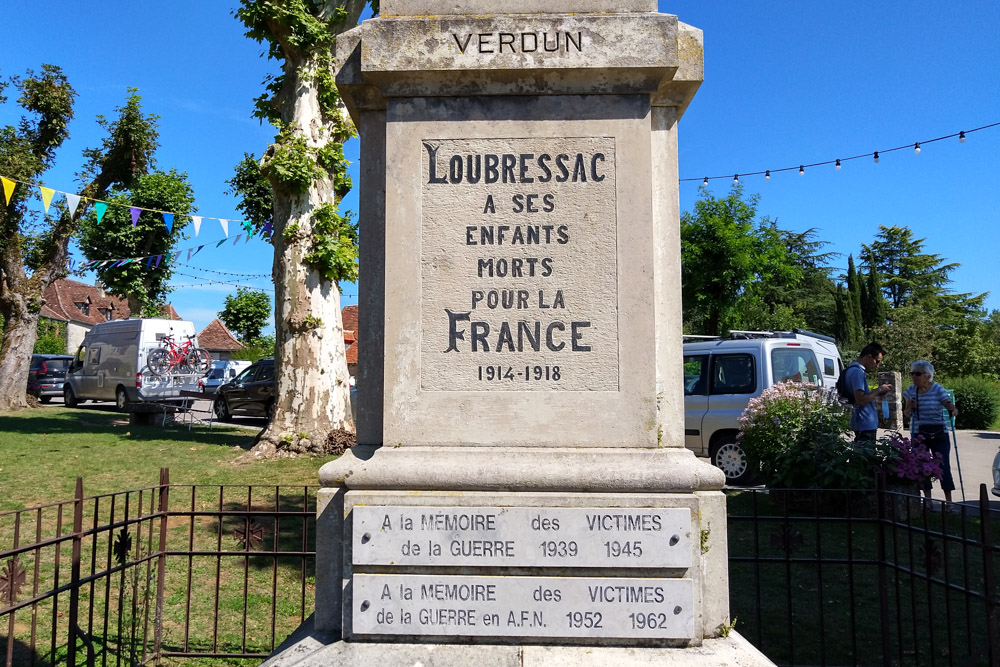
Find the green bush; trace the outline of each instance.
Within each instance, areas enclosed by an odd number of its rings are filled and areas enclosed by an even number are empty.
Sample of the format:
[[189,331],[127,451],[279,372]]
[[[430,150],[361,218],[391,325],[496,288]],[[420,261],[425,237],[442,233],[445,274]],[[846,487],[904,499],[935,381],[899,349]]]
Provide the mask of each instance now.
[[956,421],[956,428],[965,429],[989,429],[996,420],[1000,411],[1000,389],[996,382],[982,377],[972,376],[973,377],[958,378],[942,382],[945,387],[955,392],[955,402],[959,412]]

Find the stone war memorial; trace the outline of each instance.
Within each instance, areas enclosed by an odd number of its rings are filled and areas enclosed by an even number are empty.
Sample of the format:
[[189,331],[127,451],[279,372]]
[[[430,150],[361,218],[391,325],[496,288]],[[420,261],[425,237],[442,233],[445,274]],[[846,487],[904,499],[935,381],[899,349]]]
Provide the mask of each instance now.
[[677,125],[703,79],[702,32],[658,11],[656,0],[382,0],[381,14],[339,37],[337,84],[359,132],[362,151],[357,447],[320,469],[315,616],[270,664],[423,665],[754,665],[771,663],[730,628],[724,474],[684,449]]

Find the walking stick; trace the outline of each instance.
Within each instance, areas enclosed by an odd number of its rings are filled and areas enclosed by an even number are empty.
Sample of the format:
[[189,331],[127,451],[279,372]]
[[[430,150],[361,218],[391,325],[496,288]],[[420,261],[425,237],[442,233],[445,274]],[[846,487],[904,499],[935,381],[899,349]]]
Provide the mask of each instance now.
[[963,482],[957,439],[957,435],[955,431],[955,421],[954,417],[950,417],[951,425],[951,430],[952,438],[955,450],[955,457],[958,470],[963,503],[966,499],[964,488],[964,480]]

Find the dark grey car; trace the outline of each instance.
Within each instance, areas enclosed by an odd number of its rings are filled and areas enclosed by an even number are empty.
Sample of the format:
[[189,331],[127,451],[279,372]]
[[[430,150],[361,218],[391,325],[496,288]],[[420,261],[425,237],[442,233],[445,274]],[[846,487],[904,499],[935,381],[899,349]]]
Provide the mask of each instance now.
[[64,384],[68,367],[73,358],[71,355],[33,354],[31,360],[29,372],[29,392],[39,398],[41,402],[47,403],[55,396],[62,396]]
[[240,373],[232,380],[218,388],[213,408],[216,416],[220,421],[231,421],[233,417],[239,415],[263,417],[269,420],[273,414],[276,384],[274,359],[269,357],[257,361]]

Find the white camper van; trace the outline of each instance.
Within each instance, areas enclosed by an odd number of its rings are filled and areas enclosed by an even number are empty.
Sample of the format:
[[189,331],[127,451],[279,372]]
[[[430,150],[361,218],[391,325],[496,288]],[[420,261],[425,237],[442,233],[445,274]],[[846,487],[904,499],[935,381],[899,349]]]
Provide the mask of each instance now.
[[128,402],[147,400],[168,400],[180,397],[179,391],[184,388],[195,392],[200,375],[159,377],[149,373],[146,367],[147,356],[151,350],[161,346],[163,337],[171,334],[176,344],[182,345],[195,334],[193,322],[179,320],[131,319],[97,323],[86,335],[69,369],[64,386],[65,406],[72,407],[83,400],[114,401],[119,411],[125,411]]

